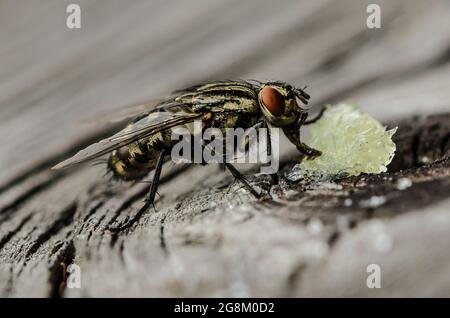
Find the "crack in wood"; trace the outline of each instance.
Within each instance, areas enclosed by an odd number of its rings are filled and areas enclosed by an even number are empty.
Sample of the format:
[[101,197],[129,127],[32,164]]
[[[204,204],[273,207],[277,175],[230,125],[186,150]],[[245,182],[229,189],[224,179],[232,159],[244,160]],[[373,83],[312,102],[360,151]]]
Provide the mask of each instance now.
[[160,222],[160,236],[159,234],[160,241],[160,245],[166,256],[167,256],[169,252],[166,244],[165,233],[165,228],[164,224],[165,220],[165,217],[163,217]]
[[32,215],[33,214],[29,214],[21,220],[19,224],[14,229],[9,231],[1,238],[0,243],[0,251],[5,245],[5,244],[9,242],[15,234],[17,234],[27,222],[31,219]]
[[50,176],[50,175],[43,181],[22,192],[18,195],[10,202],[2,206],[0,210],[1,222],[8,220],[11,216],[12,213],[27,202],[31,200],[34,196],[38,194],[42,191],[48,188],[62,178],[66,174],[62,173],[60,173]]
[[75,246],[73,240],[70,240],[64,244],[64,248],[59,251],[59,256],[55,258],[53,265],[49,269],[49,282],[50,286],[48,294],[49,297],[56,298],[63,297],[67,284],[67,273],[65,273],[66,267],[72,263],[76,256],[76,251]]
[[34,240],[34,242],[25,254],[25,259],[29,259],[39,248],[43,244],[56,234],[62,229],[68,226],[72,226],[72,220],[77,208],[77,203],[73,202],[62,211],[57,219],[41,234]]

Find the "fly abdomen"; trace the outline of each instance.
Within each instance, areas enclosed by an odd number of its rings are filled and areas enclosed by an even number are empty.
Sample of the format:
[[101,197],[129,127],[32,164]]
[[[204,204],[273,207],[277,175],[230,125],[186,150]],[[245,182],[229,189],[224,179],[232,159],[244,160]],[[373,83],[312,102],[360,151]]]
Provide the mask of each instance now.
[[122,179],[129,180],[140,179],[146,176],[156,165],[157,159],[159,155],[159,151],[153,148],[149,147],[145,144],[137,142],[132,143],[132,144],[125,146],[113,151],[112,152],[108,161],[109,168],[113,171],[115,177]]

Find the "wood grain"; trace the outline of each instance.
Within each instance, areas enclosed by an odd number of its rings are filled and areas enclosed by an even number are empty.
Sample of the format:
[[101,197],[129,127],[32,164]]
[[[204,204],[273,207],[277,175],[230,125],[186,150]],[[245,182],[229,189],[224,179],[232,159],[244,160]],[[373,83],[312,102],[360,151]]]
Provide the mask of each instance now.
[[[450,216],[450,91],[448,87],[450,76],[450,3],[446,1],[377,1],[382,11],[382,29],[367,29],[367,1],[262,1],[258,0],[126,1],[78,0],[82,10],[82,29],[73,31],[65,27],[66,7],[71,1],[21,1],[5,0],[0,2],[0,209],[0,295],[5,297],[156,296],[450,296],[450,259],[448,255]],[[341,179],[318,185],[288,179],[292,166],[301,159],[293,147],[283,140],[280,185],[269,189],[268,180],[247,169],[248,179],[273,195],[274,201],[257,201],[216,166],[165,166],[156,211],[148,210],[126,230],[113,231],[139,213],[148,183],[114,183],[103,177],[105,170],[101,165],[53,172],[49,167],[118,128],[86,123],[95,113],[166,94],[172,90],[201,81],[225,78],[281,79],[299,86],[308,85],[313,106],[349,99],[390,126],[400,126],[395,138],[399,149],[388,173]],[[78,264],[82,271],[82,289],[64,289],[61,262]],[[382,289],[368,289],[366,267],[374,262],[382,267]],[[401,190],[397,184],[402,177],[412,180],[412,186]],[[373,197],[384,198],[379,206],[369,205]]]

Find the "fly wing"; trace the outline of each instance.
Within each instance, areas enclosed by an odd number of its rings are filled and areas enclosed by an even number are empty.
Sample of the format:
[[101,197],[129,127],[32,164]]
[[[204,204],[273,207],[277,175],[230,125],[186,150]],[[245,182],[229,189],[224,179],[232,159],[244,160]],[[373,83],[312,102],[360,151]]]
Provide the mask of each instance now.
[[202,113],[174,112],[157,111],[151,113],[147,116],[127,127],[114,135],[91,145],[80,151],[72,157],[56,165],[51,169],[61,169],[94,159],[112,151],[113,150],[131,143],[139,139],[144,138],[169,128],[187,123],[203,116]]
[[[102,111],[95,114],[88,119],[84,119],[82,123],[115,123],[140,117],[161,109],[165,110],[175,106],[182,106],[185,108],[195,102],[199,104],[205,104],[209,101],[203,96],[197,96],[212,88],[217,90],[224,86],[229,87],[232,83],[244,86],[245,82],[221,81],[209,82],[174,91],[166,97],[152,99],[139,103],[135,103],[115,109]],[[198,99],[193,100],[194,96]]]
[[116,149],[169,128],[191,122],[214,109],[225,111],[229,105],[229,110],[236,111],[236,103],[231,96],[237,92],[240,97],[239,101],[240,111],[253,111],[257,106],[255,102],[256,95],[252,88],[252,84],[244,81],[219,81],[197,85],[181,90],[173,92],[168,98],[156,100],[125,108],[102,116],[102,121],[116,122],[136,116],[140,119],[116,134],[91,145],[80,151],[72,157],[56,165],[51,169],[61,169],[97,158]]
[[169,103],[171,103],[168,98],[162,98],[160,99],[154,99],[144,102],[136,104],[137,103],[132,104],[122,107],[110,110],[101,111],[96,113],[88,119],[83,119],[83,123],[115,123],[136,118],[147,114],[160,108],[165,106]]

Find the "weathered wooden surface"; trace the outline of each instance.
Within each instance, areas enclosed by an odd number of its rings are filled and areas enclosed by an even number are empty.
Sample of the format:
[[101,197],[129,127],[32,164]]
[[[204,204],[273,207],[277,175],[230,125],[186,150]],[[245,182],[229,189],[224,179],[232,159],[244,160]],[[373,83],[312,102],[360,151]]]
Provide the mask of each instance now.
[[[374,1],[382,7],[382,30],[366,29],[366,1],[198,1],[77,1],[82,7],[82,30],[70,30],[65,27],[67,1],[0,1],[0,243],[0,295],[5,296],[323,296],[450,296],[450,176],[450,92],[448,88],[450,76],[450,3],[446,1]],[[51,166],[107,132],[108,128],[81,123],[96,112],[156,96],[198,81],[224,78],[282,79],[300,86],[308,84],[314,106],[340,100],[352,100],[390,126],[398,125],[398,152],[388,174],[345,179],[319,185],[290,181],[285,177],[300,157],[285,141],[282,147],[281,186],[272,188],[273,202],[257,202],[216,167],[166,167],[155,212],[150,210],[128,229],[116,234],[109,229],[125,223],[139,211],[148,184],[114,184],[101,177],[105,167],[83,167],[61,172],[49,171]],[[61,262],[78,264],[82,272],[82,289],[61,289]],[[366,267],[374,262],[382,268],[382,289],[366,288]],[[267,190],[267,180],[249,173],[250,180]],[[404,190],[398,180],[407,177],[413,184]]]

